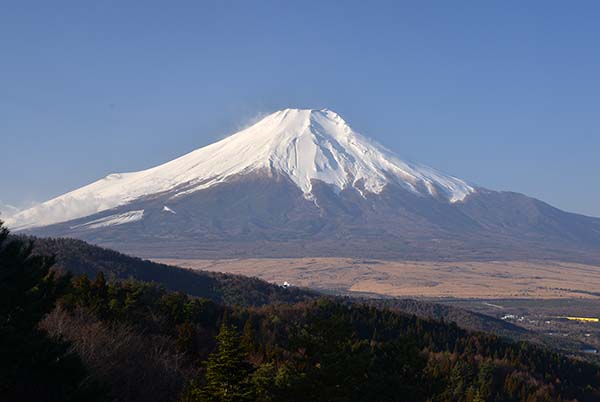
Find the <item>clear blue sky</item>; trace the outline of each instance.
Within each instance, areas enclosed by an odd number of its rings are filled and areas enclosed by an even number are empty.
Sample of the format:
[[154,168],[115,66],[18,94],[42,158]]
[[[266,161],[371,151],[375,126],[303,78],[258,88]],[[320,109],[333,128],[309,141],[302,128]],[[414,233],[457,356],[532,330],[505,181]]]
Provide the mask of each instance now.
[[381,142],[406,159],[424,163],[489,188],[523,192],[570,211],[600,216],[600,1],[545,1],[415,1],[409,2],[289,1],[257,2],[159,1],[4,1],[0,8],[0,146],[3,167],[0,171],[0,201],[20,205],[47,199],[114,172],[138,170],[164,162],[229,134],[259,115],[287,107],[327,107],[340,113],[356,130]]

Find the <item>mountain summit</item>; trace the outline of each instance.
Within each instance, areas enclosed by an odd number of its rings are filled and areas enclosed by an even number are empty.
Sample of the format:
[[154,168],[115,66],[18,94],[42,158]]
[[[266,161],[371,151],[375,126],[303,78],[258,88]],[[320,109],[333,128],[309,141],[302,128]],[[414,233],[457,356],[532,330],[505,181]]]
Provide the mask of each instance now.
[[111,174],[96,182],[19,213],[7,220],[9,227],[37,235],[75,237],[144,257],[215,258],[248,257],[339,256],[436,260],[550,258],[600,262],[600,219],[564,212],[540,201],[517,193],[494,191],[472,185],[428,167],[403,161],[384,147],[358,134],[337,114],[331,110],[287,109],[269,115],[253,125],[224,139],[159,166],[139,172]]
[[404,162],[382,146],[358,134],[336,113],[330,110],[298,109],[285,109],[269,115],[253,125],[220,141],[194,151],[170,162],[139,172],[111,174],[96,182],[46,202],[12,217],[8,222],[16,229],[30,228],[68,221],[123,205],[138,199],[165,192],[172,192],[169,197],[176,198],[220,184],[237,175],[262,172],[271,175],[284,175],[299,187],[307,199],[312,199],[313,179],[331,185],[339,192],[351,186],[362,194],[371,193],[379,194],[388,183],[393,182],[416,194],[435,197],[453,202],[460,201],[476,190],[461,180],[447,175],[428,167]]

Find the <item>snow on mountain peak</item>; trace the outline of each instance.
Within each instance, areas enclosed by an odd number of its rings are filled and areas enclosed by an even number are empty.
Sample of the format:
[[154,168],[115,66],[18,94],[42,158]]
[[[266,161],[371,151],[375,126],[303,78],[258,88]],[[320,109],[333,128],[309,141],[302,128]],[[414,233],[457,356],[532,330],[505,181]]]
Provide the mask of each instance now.
[[432,196],[454,202],[462,200],[475,190],[462,180],[449,176],[427,167],[402,161],[387,149],[353,131],[340,115],[328,109],[285,109],[268,115],[257,123],[222,140],[191,152],[181,157],[156,167],[137,172],[108,175],[103,179],[24,211],[12,217],[6,224],[18,229],[52,224],[82,217],[123,205],[140,198],[162,192],[172,191],[176,197],[202,190],[223,182],[234,176],[247,173],[265,171],[286,176],[300,188],[307,199],[312,197],[312,180],[318,180],[330,184],[338,191],[353,186],[364,196],[368,193],[380,193],[388,183],[393,182],[415,193],[426,196]]

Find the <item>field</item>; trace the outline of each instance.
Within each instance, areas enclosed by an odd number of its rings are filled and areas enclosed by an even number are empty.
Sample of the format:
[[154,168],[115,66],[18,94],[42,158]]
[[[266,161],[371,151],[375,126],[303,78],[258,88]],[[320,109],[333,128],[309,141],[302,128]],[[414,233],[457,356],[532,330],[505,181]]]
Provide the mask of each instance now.
[[368,294],[399,297],[451,298],[472,298],[483,299],[506,298],[529,299],[570,299],[575,298],[600,299],[600,266],[596,266],[556,261],[538,261],[444,262],[365,260],[342,258],[275,258],[271,259],[238,259],[216,260],[184,259],[160,259],[156,261],[188,268],[239,274],[256,277],[275,283],[284,283],[346,294]]

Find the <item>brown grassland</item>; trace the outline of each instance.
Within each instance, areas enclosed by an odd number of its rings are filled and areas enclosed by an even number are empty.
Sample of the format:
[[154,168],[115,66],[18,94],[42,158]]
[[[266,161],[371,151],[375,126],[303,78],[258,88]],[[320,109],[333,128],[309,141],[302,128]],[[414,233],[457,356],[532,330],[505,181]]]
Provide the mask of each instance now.
[[270,259],[236,259],[214,260],[190,259],[159,259],[155,261],[192,269],[232,273],[255,277],[274,283],[282,284],[286,281],[293,285],[343,293],[363,294],[367,293],[399,297],[413,297],[504,298],[600,298],[600,266],[554,261],[503,261],[481,262],[472,261],[454,262],[365,260],[346,258],[274,258]]

